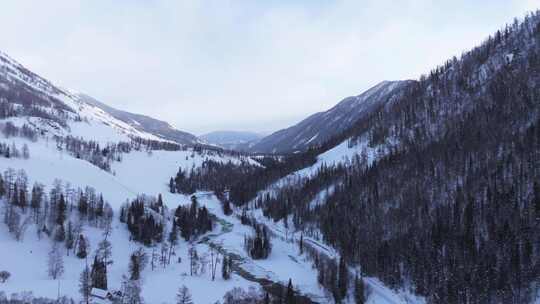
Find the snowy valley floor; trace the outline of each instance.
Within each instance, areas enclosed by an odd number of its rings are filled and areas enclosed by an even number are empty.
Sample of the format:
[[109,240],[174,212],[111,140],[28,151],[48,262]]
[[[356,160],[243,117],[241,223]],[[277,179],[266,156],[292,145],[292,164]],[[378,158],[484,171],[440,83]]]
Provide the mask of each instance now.
[[[121,276],[128,272],[128,256],[141,245],[131,241],[126,226],[118,221],[118,209],[128,199],[133,199],[139,194],[157,195],[161,192],[165,204],[172,210],[180,204],[190,204],[189,196],[168,193],[166,181],[177,172],[179,165],[185,169],[200,165],[205,158],[227,161],[239,161],[235,158],[213,155],[202,155],[188,151],[176,151],[132,152],[123,156],[123,161],[113,163],[113,174],[103,171],[87,162],[72,157],[56,150],[53,144],[42,141],[32,143],[23,139],[13,138],[18,147],[25,142],[30,146],[30,160],[0,158],[0,170],[12,169],[24,169],[29,177],[29,186],[35,181],[45,184],[47,192],[56,178],[69,182],[72,187],[92,186],[103,195],[115,211],[112,234],[109,238],[113,246],[112,255],[113,264],[109,266],[108,271],[110,289],[120,289]],[[240,267],[256,278],[265,278],[273,281],[286,282],[291,279],[298,290],[320,303],[329,303],[324,292],[317,283],[317,272],[306,257],[298,255],[298,246],[294,240],[299,236],[286,236],[280,223],[274,223],[258,214],[258,219],[265,222],[279,237],[272,239],[273,251],[268,259],[255,261],[249,258],[243,249],[244,236],[252,232],[250,227],[242,225],[237,217],[224,215],[219,201],[210,193],[198,192],[199,202],[221,220],[207,236],[207,242],[196,243],[200,254],[208,251],[208,242],[220,246],[226,251],[240,257]],[[65,273],[58,282],[47,277],[47,254],[51,246],[49,239],[38,240],[35,227],[29,227],[22,242],[15,241],[4,225],[0,225],[0,270],[8,270],[12,275],[7,283],[0,285],[0,289],[8,294],[31,290],[35,295],[56,298],[60,287],[60,294],[79,299],[78,284],[79,276],[86,262],[71,255],[65,258]],[[179,286],[186,285],[192,292],[195,303],[212,303],[221,299],[225,293],[235,287],[258,286],[234,273],[231,280],[224,281],[218,272],[216,280],[212,282],[209,271],[197,276],[189,276],[188,249],[190,245],[181,239],[175,259],[181,258],[183,263],[172,263],[165,269],[158,267],[153,272],[148,266],[143,273],[142,294],[147,303],[173,303]],[[367,279],[373,291],[368,303],[400,303],[423,302],[414,297],[394,292],[386,288],[375,279]],[[85,226],[85,234],[89,237],[92,251],[102,238],[102,230]],[[324,244],[311,239],[324,249]],[[328,254],[335,254],[330,248]]]

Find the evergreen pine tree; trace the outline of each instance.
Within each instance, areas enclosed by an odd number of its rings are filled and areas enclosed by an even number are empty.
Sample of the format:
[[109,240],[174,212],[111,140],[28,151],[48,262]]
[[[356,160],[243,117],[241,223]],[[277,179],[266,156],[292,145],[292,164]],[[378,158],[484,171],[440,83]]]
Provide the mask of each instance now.
[[174,180],[171,176],[169,183],[169,190],[171,193],[175,193],[176,191],[176,187],[174,181]]
[[88,245],[85,237],[81,234],[79,237],[78,243],[77,246],[77,251],[76,256],[81,259],[83,259],[87,257],[88,253],[87,254],[88,246]]
[[62,225],[58,225],[56,231],[55,230],[54,240],[57,242],[62,242],[64,241],[66,236],[65,237],[65,233],[66,235],[65,230],[63,223]]
[[230,262],[231,264],[230,256],[229,258],[226,254],[223,258],[222,263],[222,278],[225,280],[229,280],[230,278]]
[[349,281],[348,279],[349,275],[348,271],[347,266],[343,258],[341,258],[339,263],[338,274],[338,287],[340,298],[345,298],[347,295],[348,285]]
[[92,287],[93,287],[106,290],[107,288],[107,271],[106,264],[96,255],[95,257],[92,265],[90,277],[91,277]]
[[185,285],[184,285],[179,288],[176,299],[177,300],[176,303],[179,304],[193,304],[193,303],[190,291],[189,290]]
[[540,186],[539,182],[535,181],[533,187],[533,204],[535,212],[536,220],[539,221],[540,221]]
[[48,262],[48,272],[49,276],[53,279],[56,279],[60,277],[64,272],[64,267],[63,258],[62,254],[61,254],[57,243],[53,243],[53,245],[50,252],[49,251]]
[[69,253],[71,249],[73,249],[75,241],[75,238],[71,221],[69,221],[68,224],[68,228],[66,234],[65,245],[67,250],[67,254],[69,257]]
[[80,276],[79,283],[79,291],[83,300],[85,304],[89,304],[90,303],[90,299],[91,289],[92,288],[91,284],[90,275],[90,271],[88,267],[88,265],[86,265],[83,271]]
[[139,280],[140,278],[141,266],[141,262],[138,255],[135,253],[133,253],[130,257],[129,269],[130,273],[130,280]]
[[355,301],[356,304],[363,304],[366,302],[365,293],[365,286],[363,280],[356,275],[355,280],[355,287],[354,291]]
[[66,218],[66,210],[67,208],[63,194],[60,194],[60,198],[57,205],[57,209],[56,212],[57,212],[56,223],[59,225],[63,225],[64,222]]
[[300,255],[302,255],[304,250],[303,238],[303,234],[302,232],[299,243],[299,247]]
[[295,296],[294,294],[294,290],[291,279],[289,279],[285,297],[285,304],[295,304],[296,302]]

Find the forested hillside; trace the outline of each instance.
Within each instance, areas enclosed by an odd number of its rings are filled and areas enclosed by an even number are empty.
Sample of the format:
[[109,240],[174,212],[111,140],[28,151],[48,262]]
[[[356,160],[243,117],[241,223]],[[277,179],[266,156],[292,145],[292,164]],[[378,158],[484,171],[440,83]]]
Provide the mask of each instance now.
[[283,202],[293,202],[289,209],[300,229],[315,223],[321,230],[327,242],[337,247],[349,263],[359,265],[365,274],[378,277],[388,284],[397,288],[410,284],[418,294],[425,295],[431,303],[526,303],[534,300],[540,267],[539,221],[540,217],[540,102],[540,15],[538,11],[520,23],[516,22],[495,34],[479,47],[433,70],[428,76],[411,86],[404,97],[374,113],[369,119],[360,121],[353,130],[356,142],[369,141],[370,146],[389,145],[394,147],[391,153],[369,165],[359,157],[344,173],[336,169],[340,181],[324,203],[310,209],[305,199],[297,200],[282,194],[261,204],[268,209],[278,208]]
[[[399,98],[381,105],[346,131],[326,144],[330,146],[346,139],[350,146],[358,145],[360,153],[345,165],[323,166],[315,173],[260,196],[247,206],[253,209],[262,208],[265,215],[301,230],[306,235],[315,237],[321,232],[324,241],[338,249],[342,257],[349,265],[358,267],[363,275],[377,277],[393,288],[409,288],[432,303],[529,303],[535,300],[540,267],[540,125],[540,12],[536,12],[498,31],[479,46],[457,58],[452,58],[416,82],[409,83]],[[323,278],[321,283],[331,290],[345,288],[329,278],[336,274],[334,268],[319,262],[318,267]],[[232,203],[245,204],[246,196],[236,196],[235,191],[255,182],[250,177],[231,186]],[[368,160],[364,146],[380,151],[373,160]],[[264,175],[274,181],[281,177],[268,169]],[[316,205],[312,201],[323,191],[327,194]],[[335,291],[335,300],[339,302],[346,293]],[[254,187],[262,191],[269,183],[264,183]],[[325,150],[324,144],[316,149]]]

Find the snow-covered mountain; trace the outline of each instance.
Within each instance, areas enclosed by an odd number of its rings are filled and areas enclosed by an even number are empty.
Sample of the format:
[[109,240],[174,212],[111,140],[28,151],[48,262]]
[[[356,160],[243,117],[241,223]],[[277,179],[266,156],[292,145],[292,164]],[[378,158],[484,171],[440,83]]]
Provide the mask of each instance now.
[[222,147],[226,149],[234,150],[242,147],[248,145],[253,145],[264,136],[256,132],[238,131],[214,131],[209,133],[199,136],[199,138],[210,144]]
[[85,94],[78,94],[79,100],[80,100],[89,104],[97,107],[113,116],[113,117],[130,125],[135,129],[155,135],[163,139],[173,141],[177,143],[188,145],[193,145],[201,143],[196,136],[186,132],[178,130],[166,122],[144,115],[132,113],[116,109],[101,102],[92,97]]
[[[139,295],[148,303],[174,303],[179,286],[187,286],[195,303],[214,303],[223,299],[224,295],[262,297],[261,288],[280,296],[280,290],[287,287],[288,280],[293,279],[297,303],[326,302],[325,291],[319,287],[310,259],[297,256],[297,245],[286,239],[277,238],[273,242],[273,253],[265,260],[253,260],[244,249],[245,237],[254,233],[254,229],[239,219],[237,210],[232,214],[224,214],[221,200],[209,191],[199,191],[190,195],[170,192],[169,179],[181,169],[187,172],[203,167],[209,162],[220,163],[232,166],[244,164],[257,168],[262,166],[253,158],[204,149],[202,145],[191,147],[176,144],[198,143],[197,139],[174,129],[167,124],[150,118],[116,110],[83,95],[59,87],[32,72],[4,54],[0,54],[0,131],[3,136],[0,140],[0,211],[2,218],[0,225],[0,302],[4,302],[6,295],[13,300],[35,297],[55,299],[60,295],[81,302],[81,274],[87,266],[95,270],[104,252],[100,247],[108,242],[106,270],[107,288],[111,291],[121,291],[127,296]],[[195,197],[200,207],[199,212],[210,214],[213,220],[210,230],[196,238],[184,238],[178,233],[178,240],[166,263],[163,256],[176,220],[175,209],[180,206],[190,205]],[[129,204],[143,198],[154,203],[159,195],[159,213],[146,205],[144,212],[163,227],[163,239],[147,245],[134,240],[122,214]],[[141,279],[130,279],[134,252],[144,252],[149,262],[139,270]],[[225,257],[229,257],[228,278],[221,275]],[[200,254],[195,263],[191,261],[193,249]],[[215,264],[212,268],[208,263],[212,259]]]
[[364,117],[382,105],[400,96],[404,87],[414,82],[415,81],[384,81],[371,88],[359,95],[346,98],[330,109],[324,112],[315,113],[292,127],[280,130],[265,137],[256,143],[244,148],[249,151],[256,152],[272,153],[293,152],[306,150],[310,146],[318,145],[325,142],[349,128],[360,119]]
[[177,130],[165,122],[148,117],[117,110],[102,103],[86,95],[70,91],[57,86],[29,70],[5,54],[0,52],[0,105],[2,109],[1,118],[8,118],[15,121],[19,124],[25,123],[40,131],[59,136],[70,135],[77,137],[90,138],[104,142],[128,141],[133,138],[138,138],[159,141],[169,141],[184,145],[191,145],[199,143],[194,135]]

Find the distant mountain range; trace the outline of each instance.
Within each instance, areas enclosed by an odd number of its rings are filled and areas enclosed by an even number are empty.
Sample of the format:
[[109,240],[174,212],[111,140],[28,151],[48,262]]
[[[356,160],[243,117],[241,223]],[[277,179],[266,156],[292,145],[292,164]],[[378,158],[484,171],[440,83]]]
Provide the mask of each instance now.
[[258,133],[245,131],[215,131],[200,136],[199,138],[209,144],[215,145],[223,148],[232,150],[241,149],[255,143],[259,141],[264,136]]

